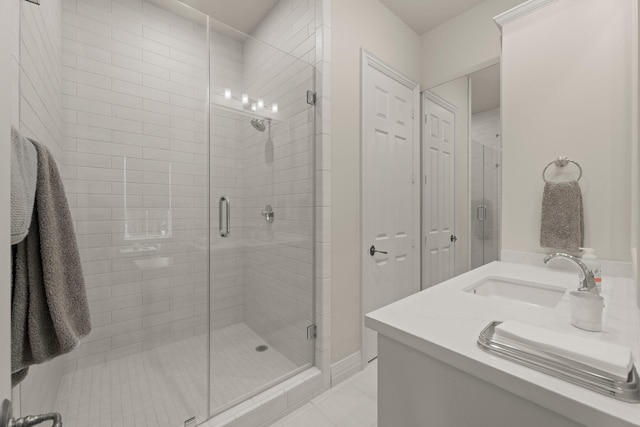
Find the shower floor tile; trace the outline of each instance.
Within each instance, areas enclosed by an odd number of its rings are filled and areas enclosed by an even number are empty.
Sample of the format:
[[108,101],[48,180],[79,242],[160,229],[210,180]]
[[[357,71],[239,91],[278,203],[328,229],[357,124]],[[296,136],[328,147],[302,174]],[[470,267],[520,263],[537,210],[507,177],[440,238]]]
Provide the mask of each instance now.
[[[207,379],[206,350],[206,336],[202,335],[175,343],[159,347],[83,370],[64,375],[57,399],[56,410],[62,414],[65,427],[172,427],[183,426],[184,421],[192,416],[198,416],[198,422],[202,422],[206,409]],[[266,343],[243,322],[211,332],[212,362],[211,407],[213,411],[235,401],[240,401],[256,390],[296,369],[296,365],[273,348],[258,353],[255,348]]]

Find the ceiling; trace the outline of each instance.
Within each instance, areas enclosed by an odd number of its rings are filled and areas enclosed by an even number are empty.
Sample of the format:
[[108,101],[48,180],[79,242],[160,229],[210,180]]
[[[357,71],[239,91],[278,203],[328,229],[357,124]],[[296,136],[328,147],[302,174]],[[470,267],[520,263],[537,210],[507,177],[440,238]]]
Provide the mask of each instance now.
[[420,35],[445,22],[482,2],[483,0],[380,0],[383,4],[399,17],[410,27]]
[[471,80],[472,90],[471,105],[472,114],[500,107],[500,64],[497,64],[477,71],[469,75]]
[[278,2],[278,0],[181,0],[182,2],[191,6],[209,15],[213,18],[240,31],[247,34],[251,34]]

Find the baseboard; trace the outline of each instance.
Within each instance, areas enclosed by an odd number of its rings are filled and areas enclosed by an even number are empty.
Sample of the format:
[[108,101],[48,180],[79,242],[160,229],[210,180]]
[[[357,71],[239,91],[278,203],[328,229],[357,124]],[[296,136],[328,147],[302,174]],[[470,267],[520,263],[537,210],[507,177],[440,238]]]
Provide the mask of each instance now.
[[331,365],[331,386],[333,387],[358,372],[362,369],[361,352],[358,351]]

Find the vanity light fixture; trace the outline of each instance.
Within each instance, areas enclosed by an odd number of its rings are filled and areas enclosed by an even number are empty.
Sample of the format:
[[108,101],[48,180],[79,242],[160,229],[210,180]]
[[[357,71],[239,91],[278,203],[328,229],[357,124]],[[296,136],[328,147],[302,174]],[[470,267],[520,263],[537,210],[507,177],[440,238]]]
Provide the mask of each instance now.
[[257,105],[256,103],[252,103],[251,106],[251,110],[255,112],[256,110],[257,112]]
[[273,113],[277,113],[278,111],[278,105],[277,103],[273,103],[271,109]]
[[264,100],[261,98],[259,98],[257,102],[257,107],[261,109],[264,108]]
[[229,88],[225,88],[224,91],[224,98],[228,100],[231,99],[231,89]]
[[242,104],[244,105],[248,105],[249,103],[249,98],[247,94],[242,94]]

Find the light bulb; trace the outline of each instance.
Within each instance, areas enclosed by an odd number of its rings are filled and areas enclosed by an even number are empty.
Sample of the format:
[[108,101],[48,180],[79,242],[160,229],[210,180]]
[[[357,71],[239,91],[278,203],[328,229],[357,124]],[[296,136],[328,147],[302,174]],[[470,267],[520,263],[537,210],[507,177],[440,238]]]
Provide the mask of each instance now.
[[260,98],[259,98],[257,102],[257,107],[260,108],[260,109],[264,107],[264,100]]
[[277,103],[273,103],[272,106],[272,112],[277,113],[278,111],[278,105]]
[[225,88],[224,91],[224,98],[228,100],[231,99],[231,92],[230,88]]
[[245,105],[249,104],[249,98],[247,94],[242,94],[242,104]]
[[251,110],[253,111],[257,111],[257,105],[256,103],[252,103],[251,106]]

